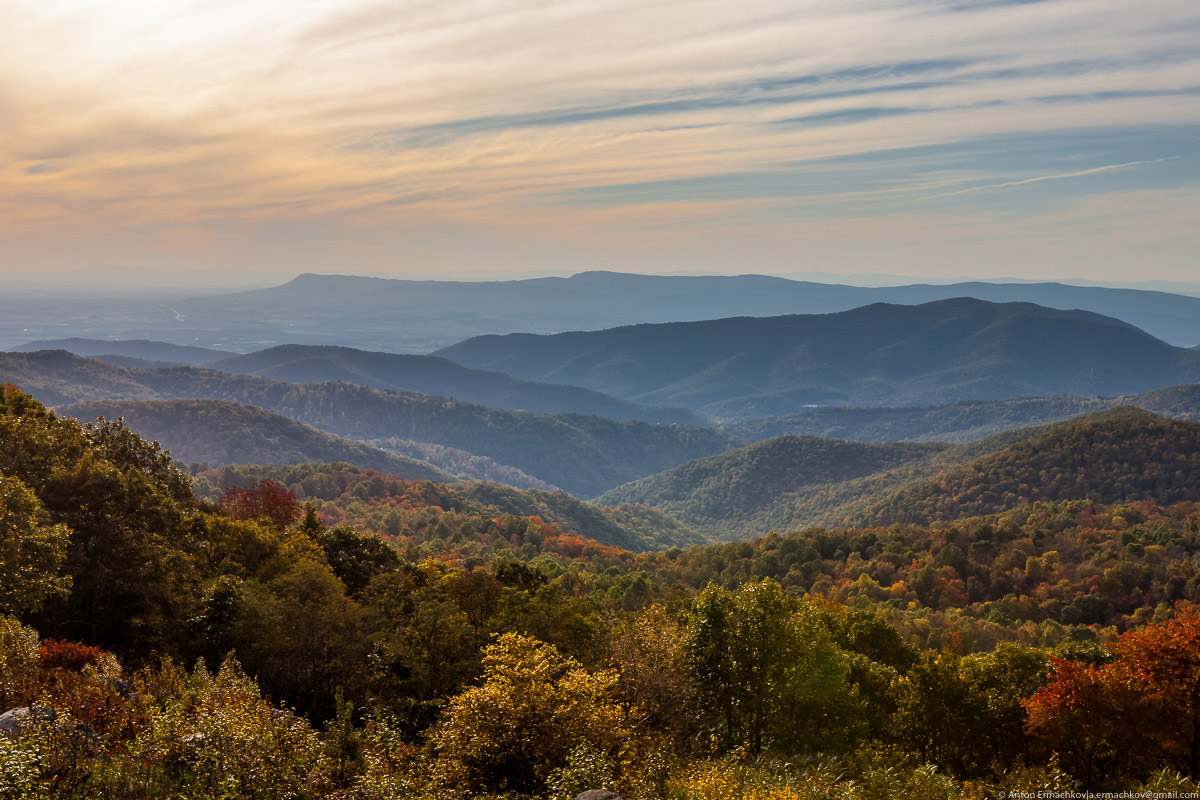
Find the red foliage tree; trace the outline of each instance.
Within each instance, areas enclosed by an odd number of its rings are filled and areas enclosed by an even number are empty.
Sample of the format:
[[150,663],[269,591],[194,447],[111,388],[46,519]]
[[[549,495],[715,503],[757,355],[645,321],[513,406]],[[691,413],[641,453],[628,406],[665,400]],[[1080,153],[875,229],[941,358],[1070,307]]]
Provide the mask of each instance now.
[[1110,648],[1115,660],[1105,664],[1088,664],[1052,659],[1054,670],[1047,684],[1026,701],[1030,727],[1063,757],[1068,767],[1090,787],[1102,784],[1109,775],[1150,766],[1152,762],[1164,763],[1188,773],[1194,779],[1200,776],[1200,606],[1180,603],[1173,619],[1124,633]]
[[1200,605],[1180,603],[1173,618],[1159,625],[1150,625],[1126,633],[1113,647],[1119,658],[1113,665],[1127,684],[1143,691],[1157,703],[1159,716],[1158,729],[1162,732],[1164,753],[1177,767],[1195,779],[1200,778]]
[[303,509],[293,492],[278,482],[265,478],[255,486],[247,489],[233,487],[226,491],[219,501],[220,507],[231,517],[241,520],[266,519],[280,529],[284,529],[295,523],[303,513]]

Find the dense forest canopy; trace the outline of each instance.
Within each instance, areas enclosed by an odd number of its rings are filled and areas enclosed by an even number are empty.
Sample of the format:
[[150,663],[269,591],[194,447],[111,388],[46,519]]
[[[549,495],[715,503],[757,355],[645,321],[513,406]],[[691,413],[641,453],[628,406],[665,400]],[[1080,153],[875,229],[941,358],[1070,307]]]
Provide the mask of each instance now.
[[1200,507],[1193,503],[1101,505],[1088,500],[1026,504],[1000,513],[915,527],[800,530],[747,542],[636,553],[590,540],[519,505],[532,502],[566,526],[584,523],[543,493],[411,481],[346,465],[198,470],[195,481],[119,422],[84,424],[56,415],[14,388],[0,392],[0,576],[0,706],[9,711],[0,743],[0,772],[16,797],[569,798],[586,789],[609,788],[634,798],[788,800],[813,797],[979,798],[1028,789],[1196,792],[1200,670]]
[[1034,501],[1090,500],[1107,503],[1152,500],[1163,503],[1200,500],[1200,423],[1168,419],[1128,406],[1048,425],[1006,432],[967,444],[909,443],[859,443],[809,437],[780,437],[688,463],[604,493],[598,502],[644,503],[661,509],[717,539],[751,538],[767,531],[786,531],[811,526],[919,524],[999,512]]

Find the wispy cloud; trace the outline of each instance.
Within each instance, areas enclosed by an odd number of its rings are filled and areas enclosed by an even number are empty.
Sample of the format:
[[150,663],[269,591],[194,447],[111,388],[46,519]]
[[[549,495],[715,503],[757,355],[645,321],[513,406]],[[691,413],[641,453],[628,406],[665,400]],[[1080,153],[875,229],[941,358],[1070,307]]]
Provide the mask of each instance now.
[[[891,247],[917,260],[941,225],[913,224],[912,200],[970,199],[970,210],[930,201],[920,212],[961,223],[957,230],[995,231],[991,223],[972,228],[961,214],[987,214],[1013,194],[1037,214],[1087,207],[1090,196],[1175,190],[1200,176],[1186,143],[1200,133],[1200,7],[1192,0],[1160,0],[1145,6],[1122,0],[672,0],[651,4],[630,0],[328,0],[300,4],[269,0],[147,4],[138,0],[0,0],[0,243],[13,264],[60,265],[86,258],[195,265],[206,251],[219,260],[319,269],[352,255],[376,267],[436,263],[447,269],[528,258],[543,266],[576,264],[589,252],[614,261],[660,258],[666,268],[696,258],[680,241],[737,241],[749,268],[765,272],[811,218],[846,237],[840,252],[831,242],[820,267],[867,271],[860,239],[882,229],[880,219],[905,220],[914,239]],[[445,250],[403,247],[415,232],[444,231]],[[301,251],[290,251],[276,231],[311,231]],[[1162,270],[1190,268],[1173,254]]]
[[1150,160],[1133,161],[1120,164],[1111,164],[1070,172],[1039,176],[1016,180],[971,187],[955,191],[932,195],[918,199],[927,200],[957,196],[976,192],[1022,186],[1049,181],[1053,181],[1092,175],[1149,164],[1161,163],[1174,160],[1182,156],[1169,157]]

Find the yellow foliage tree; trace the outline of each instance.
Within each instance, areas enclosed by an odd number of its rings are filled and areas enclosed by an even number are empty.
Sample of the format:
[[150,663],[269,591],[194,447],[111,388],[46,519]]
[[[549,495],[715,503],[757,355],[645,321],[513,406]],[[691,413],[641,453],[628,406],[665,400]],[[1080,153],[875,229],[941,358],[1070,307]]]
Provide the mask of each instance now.
[[572,658],[530,636],[507,632],[483,651],[483,682],[451,699],[432,739],[438,757],[440,778],[447,790],[475,792],[517,792],[526,795],[544,793],[549,775],[564,764],[572,751],[584,742],[599,751],[613,751],[628,732],[617,696],[618,675],[611,671],[589,672]]

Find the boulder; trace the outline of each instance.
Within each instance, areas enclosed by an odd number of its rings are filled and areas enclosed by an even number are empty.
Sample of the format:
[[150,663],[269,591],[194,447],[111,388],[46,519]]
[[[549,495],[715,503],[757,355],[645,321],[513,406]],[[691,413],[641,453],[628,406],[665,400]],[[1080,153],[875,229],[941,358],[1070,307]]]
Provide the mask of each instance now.
[[626,800],[625,798],[613,792],[606,790],[594,789],[585,791],[575,796],[574,800]]
[[0,733],[11,739],[16,739],[20,737],[22,729],[43,722],[54,722],[59,715],[53,709],[42,706],[13,708],[0,715]]

